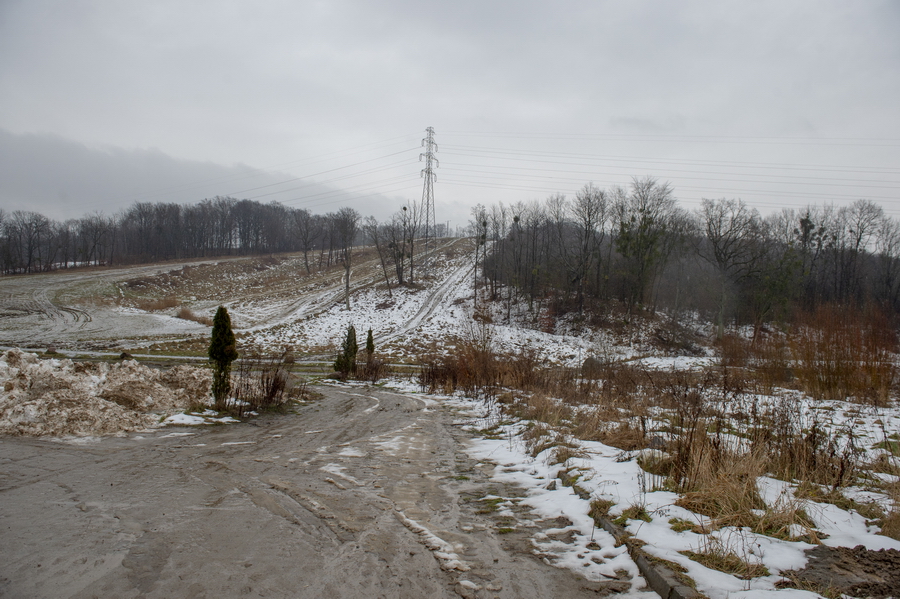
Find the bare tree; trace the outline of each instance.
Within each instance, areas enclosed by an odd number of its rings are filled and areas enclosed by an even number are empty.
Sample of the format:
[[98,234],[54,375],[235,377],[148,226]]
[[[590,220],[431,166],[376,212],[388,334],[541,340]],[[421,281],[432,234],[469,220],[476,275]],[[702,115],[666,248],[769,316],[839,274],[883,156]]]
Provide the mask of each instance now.
[[584,292],[586,280],[589,274],[600,261],[599,251],[605,234],[605,226],[608,216],[608,204],[607,197],[604,191],[597,188],[592,183],[588,183],[578,192],[570,209],[575,225],[577,245],[577,251],[574,255],[572,264],[573,277],[576,282],[579,311],[583,311],[584,305]]
[[877,268],[876,285],[876,294],[886,306],[895,311],[900,309],[900,222],[890,218],[884,218],[876,234],[875,248]]
[[14,211],[10,219],[10,230],[16,239],[19,250],[19,267],[24,273],[38,272],[49,268],[44,259],[46,253],[44,245],[51,230],[51,223],[48,218],[36,212]]
[[403,232],[404,241],[408,249],[405,252],[409,259],[409,283],[415,283],[414,267],[415,259],[415,243],[422,231],[424,212],[419,204],[415,202],[411,202],[404,206],[399,214]]
[[835,278],[835,299],[842,302],[851,299],[861,302],[863,288],[860,270],[861,255],[868,250],[884,218],[883,209],[872,201],[863,199],[854,201],[849,207],[841,207],[837,212],[838,230],[836,235]]
[[339,259],[343,265],[345,270],[345,298],[347,311],[351,309],[350,300],[350,279],[352,263],[352,250],[355,239],[359,229],[359,224],[361,217],[357,211],[348,207],[343,207],[334,215],[335,232],[337,235],[339,246]]
[[648,177],[633,179],[628,196],[619,196],[614,208],[618,229],[616,248],[625,261],[625,269],[623,273],[624,297],[629,308],[643,305],[661,267],[667,259],[667,236],[673,232],[673,225],[678,213],[671,186],[667,183],[660,184],[657,180]]
[[311,273],[308,256],[309,253],[313,248],[317,239],[321,236],[322,231],[320,226],[320,222],[307,209],[295,209],[292,213],[293,222],[295,235],[304,256],[304,264],[308,274]]
[[703,199],[697,214],[705,236],[699,247],[699,255],[718,269],[721,277],[721,291],[718,314],[718,336],[724,335],[724,314],[727,302],[729,283],[738,284],[748,277],[752,276],[760,266],[760,259],[765,250],[761,220],[757,211],[748,207],[742,200],[715,200]]
[[486,247],[489,221],[487,210],[483,205],[478,204],[471,209],[472,218],[470,221],[470,227],[475,238],[475,244],[474,279],[474,295],[473,308],[477,308],[478,284],[478,271],[479,247],[485,247],[484,254],[486,254],[487,249]]
[[363,229],[371,242],[375,245],[383,270],[383,272],[390,298],[392,296],[392,292],[386,264],[385,255],[388,248],[384,246],[386,242],[384,232],[375,217],[369,216],[364,221]]

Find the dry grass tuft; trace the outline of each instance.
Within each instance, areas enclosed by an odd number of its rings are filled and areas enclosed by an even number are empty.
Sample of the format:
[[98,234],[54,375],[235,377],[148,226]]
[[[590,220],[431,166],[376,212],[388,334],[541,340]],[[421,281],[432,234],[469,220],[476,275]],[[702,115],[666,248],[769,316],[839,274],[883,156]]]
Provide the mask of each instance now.
[[526,400],[518,405],[515,414],[520,417],[528,420],[532,420],[544,423],[552,427],[558,427],[572,420],[573,416],[573,411],[571,407],[544,394],[537,393],[531,396]]
[[593,519],[596,526],[601,526],[601,520],[609,517],[609,510],[616,504],[613,501],[605,499],[595,499],[590,502],[589,516]]
[[881,534],[888,537],[898,540],[900,540],[900,508],[896,504],[891,510],[881,521]]
[[556,445],[550,458],[548,463],[552,465],[557,464],[565,464],[571,459],[583,459],[588,457],[588,454],[581,449],[578,445],[570,441],[565,441]]
[[176,314],[176,317],[182,319],[196,322],[208,326],[212,326],[213,322],[208,316],[198,315],[188,308],[183,305]]
[[789,499],[783,497],[773,506],[768,507],[758,518],[752,529],[756,533],[788,541],[801,540],[813,544],[819,544],[821,537],[815,529],[815,525],[804,510],[802,500],[793,498]]
[[762,565],[740,557],[726,548],[719,538],[708,536],[704,540],[702,546],[699,551],[685,551],[679,552],[695,561],[709,568],[735,575],[743,579],[747,579],[770,575],[768,569]]
[[757,478],[764,473],[764,466],[760,456],[751,455],[739,456],[706,452],[693,452],[688,474],[682,478],[680,488],[683,494],[676,502],[677,505],[708,517],[713,521],[715,527],[725,526],[752,527],[758,519],[754,511],[766,508],[756,485]]
[[652,518],[647,511],[645,506],[641,504],[634,504],[627,507],[614,521],[617,524],[621,526],[625,526],[629,520],[640,520],[646,522],[651,522]]
[[642,448],[646,446],[645,436],[641,430],[634,427],[630,421],[625,421],[605,430],[599,431],[598,436],[599,440],[605,444],[625,450],[630,451]]
[[157,299],[139,299],[135,300],[135,306],[139,309],[146,311],[159,311],[174,308],[179,305],[179,301],[174,296],[168,296],[168,297]]

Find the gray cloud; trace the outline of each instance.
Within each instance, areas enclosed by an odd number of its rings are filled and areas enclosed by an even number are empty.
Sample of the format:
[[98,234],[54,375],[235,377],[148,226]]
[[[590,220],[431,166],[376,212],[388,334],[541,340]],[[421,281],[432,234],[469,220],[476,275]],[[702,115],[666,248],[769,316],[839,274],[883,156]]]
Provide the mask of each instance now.
[[[290,206],[309,207],[315,212],[327,212],[346,203],[361,203],[361,194],[347,193],[339,188],[310,181],[292,181],[292,176],[278,172],[264,172],[245,165],[222,166],[214,163],[176,159],[156,150],[128,150],[114,147],[96,148],[48,134],[13,134],[0,129],[0,204],[4,209],[37,211],[57,220],[80,217],[93,212],[114,213],[136,202],[160,202],[193,203],[220,195],[256,199],[261,202],[280,201]],[[383,218],[402,201],[377,194],[367,194],[364,200],[369,212]]]
[[[424,3],[401,0],[374,3],[358,0],[249,2],[245,1],[124,3],[111,0],[8,0],[0,5],[0,126],[14,134],[51,133],[95,147],[154,148],[176,160],[249,165],[261,169],[315,155],[336,156],[330,165],[339,167],[347,150],[398,136],[420,137],[425,126],[435,126],[440,144],[541,153],[546,161],[567,153],[699,161],[893,167],[900,151],[873,138],[900,139],[900,7],[890,0],[850,4],[833,0],[739,2],[579,1],[552,4],[538,1]],[[478,165],[495,172],[494,186],[449,185],[437,190],[447,209],[495,199],[514,201],[545,195],[545,186],[526,186],[497,164],[483,158]],[[671,179],[681,197],[737,195],[779,205],[781,186],[730,182],[718,187],[657,167],[656,173]],[[644,172],[633,166],[618,171],[586,172],[582,178],[619,184]],[[855,139],[854,144],[713,141],[794,137]],[[808,187],[800,199],[851,197],[853,191]],[[452,184],[454,163],[474,162],[459,149],[456,156],[445,155],[443,181]],[[646,140],[648,134],[705,137],[708,141]],[[313,172],[294,165],[284,171],[290,177]],[[411,179],[400,195],[416,197]],[[580,185],[573,181],[558,190],[569,193]],[[418,167],[408,163],[406,174],[414,179]]]

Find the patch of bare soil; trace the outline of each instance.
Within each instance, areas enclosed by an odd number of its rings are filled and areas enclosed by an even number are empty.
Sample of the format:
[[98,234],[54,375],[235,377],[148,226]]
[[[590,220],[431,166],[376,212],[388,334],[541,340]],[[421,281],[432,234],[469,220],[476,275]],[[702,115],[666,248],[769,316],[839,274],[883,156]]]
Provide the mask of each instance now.
[[141,365],[131,360],[110,365],[106,363],[75,363],[67,359],[40,360],[36,354],[13,349],[0,355],[0,434],[37,436],[100,435],[146,429],[158,424],[162,417],[176,413],[203,402],[209,395],[212,375],[208,370],[184,366],[177,366],[164,372]]
[[819,546],[808,552],[809,563],[803,570],[787,573],[791,581],[783,586],[808,589],[831,596],[869,597],[877,599],[900,596],[900,551],[892,549],[875,551],[869,550],[861,545],[853,548]]

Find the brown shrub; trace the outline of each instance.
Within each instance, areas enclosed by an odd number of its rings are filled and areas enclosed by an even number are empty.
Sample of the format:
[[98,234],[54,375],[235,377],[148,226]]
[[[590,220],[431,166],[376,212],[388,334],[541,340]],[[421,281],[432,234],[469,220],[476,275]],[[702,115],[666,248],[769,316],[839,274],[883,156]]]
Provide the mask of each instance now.
[[378,381],[390,372],[390,367],[384,360],[377,358],[373,358],[357,366],[356,377],[359,380],[374,382]]
[[896,336],[885,315],[874,308],[866,310],[855,310],[829,305],[820,307],[813,313],[800,315],[791,335],[791,350],[797,364],[796,373],[803,390],[817,399],[866,401],[881,406],[887,405],[897,380],[897,369],[893,357],[897,347]]
[[646,441],[645,436],[641,430],[633,426],[631,422],[626,421],[621,423],[616,424],[609,428],[598,433],[599,440],[605,444],[625,450],[630,451],[642,448],[646,446]]
[[280,356],[268,356],[254,353],[240,357],[236,371],[233,376],[232,391],[233,396],[226,407],[239,418],[249,412],[257,412],[261,410],[278,409],[290,400],[298,398],[306,393],[306,380],[291,374]]
[[208,316],[198,315],[188,308],[183,305],[176,314],[176,317],[181,319],[193,321],[208,326],[212,326],[213,322]]
[[154,299],[139,299],[135,301],[136,308],[146,311],[159,311],[174,308],[179,304],[178,300],[172,296],[167,296],[169,297]]

